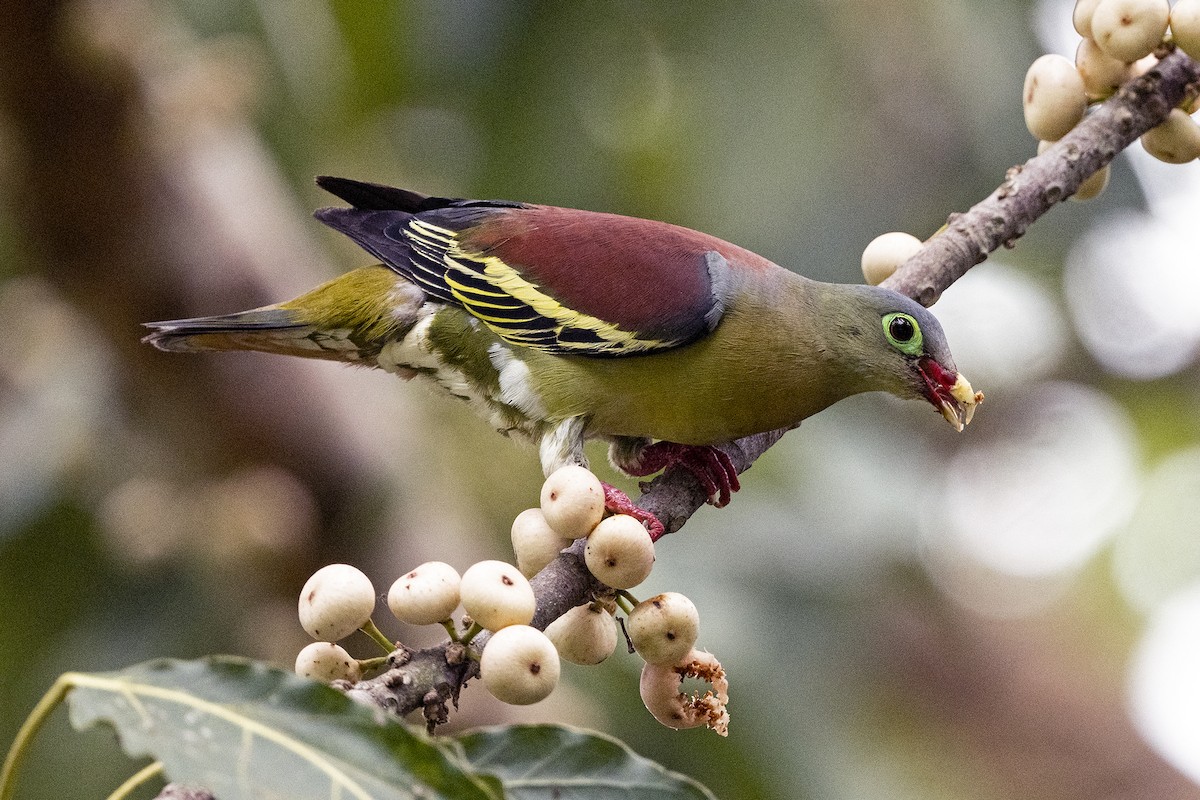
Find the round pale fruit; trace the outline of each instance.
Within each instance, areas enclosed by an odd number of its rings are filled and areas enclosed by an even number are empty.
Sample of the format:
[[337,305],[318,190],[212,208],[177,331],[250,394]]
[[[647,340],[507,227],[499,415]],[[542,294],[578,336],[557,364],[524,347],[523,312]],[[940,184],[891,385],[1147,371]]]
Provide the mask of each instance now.
[[401,621],[416,625],[436,624],[449,618],[459,604],[461,578],[454,568],[444,562],[432,561],[420,565],[394,582],[388,591],[387,602],[390,610]]
[[572,540],[561,535],[548,524],[543,511],[539,508],[531,508],[521,512],[514,520],[511,529],[511,540],[518,567],[527,578],[531,578],[556,558],[563,548],[570,546]]
[[1177,46],[1193,59],[1200,60],[1200,0],[1177,0],[1170,12],[1169,24],[1173,40]]
[[1077,0],[1073,10],[1072,21],[1074,27],[1081,37],[1091,38],[1091,24],[1095,9],[1101,0]]
[[297,656],[295,664],[295,672],[300,676],[328,683],[338,679],[356,682],[361,678],[361,668],[359,662],[355,659],[343,648],[337,644],[326,642],[313,642],[302,649]]
[[1173,109],[1165,122],[1153,128],[1141,137],[1142,144],[1146,151],[1155,157],[1167,163],[1178,164],[1186,163],[1200,157],[1200,125],[1185,112],[1179,109]]
[[369,578],[359,569],[347,564],[333,564],[320,568],[306,582],[299,596],[298,613],[301,626],[317,641],[333,642],[346,637],[364,625],[369,619],[376,601],[374,588]]
[[585,468],[577,465],[568,465],[558,469],[548,477],[542,487],[540,503],[546,522],[563,537],[573,539],[584,537],[601,521],[605,507],[603,486],[595,475]]
[[[711,654],[693,650],[677,664],[644,664],[639,687],[641,697],[646,707],[660,723],[675,730],[706,725],[722,736],[727,735],[729,720],[727,705],[729,699],[727,678],[719,661]],[[683,678],[697,678],[711,684],[711,690],[702,694],[687,695],[681,692]]]
[[1082,80],[1085,91],[1089,97],[1099,99],[1110,97],[1131,75],[1131,68],[1129,64],[1113,57],[1102,51],[1092,39],[1082,39],[1077,49],[1075,59],[1075,66]]
[[530,583],[515,566],[501,561],[489,560],[475,563],[463,573],[460,588],[461,602],[468,615],[483,628],[494,631],[513,625],[526,625],[532,621],[536,607],[536,599]]
[[628,616],[627,631],[634,648],[646,662],[654,664],[675,664],[692,650],[698,636],[699,617],[697,609],[690,599],[678,592],[667,592],[645,600],[638,604]]
[[484,646],[480,662],[480,676],[485,689],[502,702],[517,705],[528,705],[546,698],[558,684],[561,668],[559,655],[549,638],[539,630],[525,625],[512,625],[494,633]]
[[561,658],[574,664],[587,665],[599,664],[614,652],[617,640],[616,625],[612,614],[596,604],[588,603],[571,609],[547,626],[545,633],[555,646]]
[[1170,9],[1169,0],[1101,0],[1094,11],[1091,22],[1091,37],[1102,50],[1111,56],[1127,63],[1134,62],[1153,52],[1162,42],[1168,28]]
[[861,260],[862,271],[867,284],[878,285],[893,274],[899,266],[918,252],[923,244],[916,236],[903,232],[888,232],[876,237],[864,249]]
[[585,549],[585,562],[588,569],[598,580],[615,589],[627,589],[638,585],[648,577],[652,569],[655,558],[653,543],[644,525],[630,515],[614,515],[603,520],[589,535]]
[[1056,141],[1070,131],[1084,116],[1088,100],[1083,81],[1074,64],[1065,57],[1055,54],[1046,54],[1033,61],[1027,72],[1023,92],[1024,117],[1028,130],[1039,140]]

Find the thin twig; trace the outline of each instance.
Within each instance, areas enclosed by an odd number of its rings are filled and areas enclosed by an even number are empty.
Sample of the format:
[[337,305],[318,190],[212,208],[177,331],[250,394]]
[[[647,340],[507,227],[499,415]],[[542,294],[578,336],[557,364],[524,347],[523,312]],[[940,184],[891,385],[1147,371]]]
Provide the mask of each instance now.
[[964,213],[950,215],[946,229],[930,239],[923,248],[882,284],[927,306],[933,305],[945,289],[1000,246],[1012,247],[1034,221],[1076,192],[1081,184],[1149,130],[1164,121],[1171,110],[1200,89],[1200,64],[1178,51],[1166,53],[1158,65],[1141,77],[1124,85],[1112,98],[1096,107],[1084,120],[1054,146],[1023,164],[1010,169],[1003,182],[991,195]]

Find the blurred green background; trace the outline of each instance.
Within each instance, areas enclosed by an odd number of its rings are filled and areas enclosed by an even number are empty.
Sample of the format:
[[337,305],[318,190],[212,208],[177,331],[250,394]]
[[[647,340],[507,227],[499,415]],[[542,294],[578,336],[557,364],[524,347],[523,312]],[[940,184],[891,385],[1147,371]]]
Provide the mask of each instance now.
[[[1020,120],[1024,68],[1047,48],[1071,54],[1070,4],[938,0],[654,3],[316,0],[0,0],[0,491],[0,745],[61,671],[111,669],[153,657],[235,652],[289,665],[303,643],[294,597],[313,568],[342,560],[365,569],[381,592],[406,569],[433,557],[463,568],[483,557],[509,558],[508,524],[536,499],[540,476],[534,453],[494,434],[455,403],[385,375],[258,355],[171,356],[140,345],[141,321],[234,311],[289,297],[368,258],[308,217],[326,198],[311,183],[316,173],[359,177],[441,195],[519,199],[665,219],[725,237],[815,278],[856,282],[863,245],[887,229],[930,236],[950,214],[980,200],[1035,149]],[[552,699],[527,709],[503,708],[472,686],[453,727],[519,720],[565,721],[616,733],[642,753],[705,782],[722,798],[1200,798],[1200,460],[1195,359],[1200,333],[1196,164],[1162,170],[1122,155],[1100,200],[1056,208],[1012,250],[976,269],[937,304],[962,370],[989,400],[961,437],[926,408],[874,396],[852,399],[806,423],[760,460],[728,510],[705,509],[659,547],[655,573],[640,592],[683,591],[699,605],[703,644],[720,656],[732,679],[731,737],[664,730],[640,707],[636,658],[618,655],[596,669],[571,668]],[[21,797],[102,797],[133,770],[106,732],[75,733],[59,718],[36,748]],[[378,620],[386,631],[416,645],[435,636]]]

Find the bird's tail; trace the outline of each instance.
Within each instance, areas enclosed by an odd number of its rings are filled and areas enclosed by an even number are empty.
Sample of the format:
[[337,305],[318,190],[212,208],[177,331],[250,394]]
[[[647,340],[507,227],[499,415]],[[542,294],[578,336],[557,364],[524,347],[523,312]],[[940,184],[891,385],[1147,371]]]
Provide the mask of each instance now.
[[242,350],[359,363],[373,364],[381,348],[390,341],[403,337],[416,321],[418,311],[425,300],[423,293],[401,276],[381,265],[352,271],[288,302],[232,314],[146,323],[152,332],[142,340],[161,350],[175,352],[229,351]]
[[[312,325],[302,322],[294,310],[273,306],[232,314],[145,323],[153,331],[142,340],[166,352],[194,352],[247,350],[290,355],[303,355],[319,357],[325,352],[315,345],[311,338],[316,331]],[[331,352],[327,357],[336,358]]]

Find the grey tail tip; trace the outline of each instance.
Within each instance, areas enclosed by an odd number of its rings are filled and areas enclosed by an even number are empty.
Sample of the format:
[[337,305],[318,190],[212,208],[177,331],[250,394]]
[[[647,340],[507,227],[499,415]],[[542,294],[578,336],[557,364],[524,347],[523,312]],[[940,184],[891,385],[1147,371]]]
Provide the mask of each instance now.
[[225,329],[212,325],[195,324],[200,320],[170,320],[143,323],[143,327],[152,331],[141,338],[141,343],[151,345],[157,349],[166,352],[194,352],[201,348],[194,347],[194,337],[202,334],[221,332]]
[[[142,324],[151,331],[140,340],[164,352],[197,352],[214,350],[245,349],[245,343],[255,340],[257,334],[305,329],[306,325],[296,321],[285,312],[277,309],[263,309],[239,314],[150,322]],[[229,340],[222,345],[221,339]]]
[[190,334],[182,332],[175,326],[174,321],[144,322],[142,327],[149,328],[151,332],[143,336],[140,341],[144,344],[148,344],[163,352],[186,352],[193,348],[186,346]]

